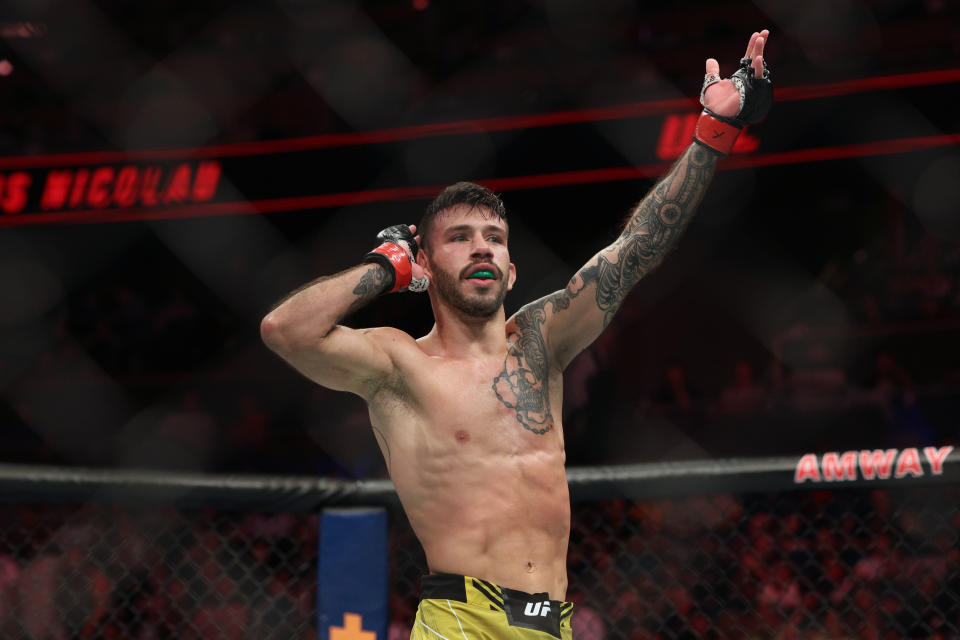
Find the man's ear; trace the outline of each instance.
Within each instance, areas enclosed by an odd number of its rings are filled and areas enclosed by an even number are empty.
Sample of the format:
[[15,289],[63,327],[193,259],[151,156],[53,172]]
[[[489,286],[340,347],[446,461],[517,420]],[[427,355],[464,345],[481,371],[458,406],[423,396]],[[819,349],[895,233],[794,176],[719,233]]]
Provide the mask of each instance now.
[[517,278],[516,267],[514,263],[510,263],[509,267],[508,276],[508,291],[512,290]]
[[427,256],[427,252],[422,246],[418,248],[417,256],[415,262],[423,268],[427,275],[432,281],[432,275],[429,264],[429,259]]

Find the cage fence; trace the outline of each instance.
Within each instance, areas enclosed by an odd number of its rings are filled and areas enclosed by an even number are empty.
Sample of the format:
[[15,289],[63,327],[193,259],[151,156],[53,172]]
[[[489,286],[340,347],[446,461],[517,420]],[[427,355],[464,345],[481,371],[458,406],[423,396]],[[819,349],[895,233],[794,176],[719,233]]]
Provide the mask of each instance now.
[[[570,470],[573,517],[568,558],[569,600],[575,602],[574,637],[580,640],[722,638],[960,638],[960,490],[952,454],[942,476],[875,483],[856,482],[792,486],[788,464],[709,463],[710,467],[658,465]],[[133,639],[185,638],[238,640],[316,638],[318,512],[328,505],[383,505],[390,512],[390,638],[409,638],[421,577],[427,570],[424,555],[388,483],[259,477],[238,482],[236,477],[141,475],[132,483],[129,475],[48,469],[38,481],[35,468],[5,469],[0,514],[0,636],[11,640],[128,638]]]
[[317,539],[317,516],[310,514],[270,514],[202,509],[139,507],[133,505],[4,503],[0,512],[0,558],[2,578],[0,585],[0,637],[11,640],[124,638],[285,639],[314,637]]

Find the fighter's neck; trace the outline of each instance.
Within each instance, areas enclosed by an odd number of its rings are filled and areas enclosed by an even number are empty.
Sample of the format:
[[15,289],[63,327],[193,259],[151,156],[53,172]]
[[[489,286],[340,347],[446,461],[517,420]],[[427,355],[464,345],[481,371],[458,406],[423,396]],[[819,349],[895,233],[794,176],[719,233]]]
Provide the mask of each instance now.
[[455,313],[441,313],[436,315],[436,321],[430,332],[422,339],[434,354],[452,358],[483,358],[491,356],[502,356],[506,349],[505,315],[502,307],[497,313],[488,318],[465,318]]

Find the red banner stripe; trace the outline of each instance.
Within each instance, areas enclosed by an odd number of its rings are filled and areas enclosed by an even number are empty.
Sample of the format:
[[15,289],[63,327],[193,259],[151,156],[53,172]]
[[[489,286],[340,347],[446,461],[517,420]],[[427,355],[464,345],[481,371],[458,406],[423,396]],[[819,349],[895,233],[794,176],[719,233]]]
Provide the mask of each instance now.
[[[700,108],[697,98],[677,98],[571,111],[511,116],[409,126],[367,131],[294,138],[168,149],[103,151],[0,157],[0,170],[58,167],[72,167],[84,165],[247,156],[349,146],[386,143],[437,136],[460,135],[632,118]],[[776,88],[775,101],[803,100],[874,91],[960,82],[960,69],[939,70],[850,80],[823,84]]]
[[[372,203],[431,199],[445,185],[426,185],[389,188],[243,202],[208,203],[183,205],[172,208],[139,208],[65,211],[45,213],[8,214],[0,216],[0,227],[40,224],[108,222],[187,218],[191,217],[283,212],[347,206]],[[960,144],[960,134],[946,134],[935,136],[899,139],[742,156],[734,156],[721,159],[717,169],[728,170],[914,152]],[[490,179],[479,182],[496,191],[506,191],[659,177],[669,168],[670,162],[649,165],[574,171]]]

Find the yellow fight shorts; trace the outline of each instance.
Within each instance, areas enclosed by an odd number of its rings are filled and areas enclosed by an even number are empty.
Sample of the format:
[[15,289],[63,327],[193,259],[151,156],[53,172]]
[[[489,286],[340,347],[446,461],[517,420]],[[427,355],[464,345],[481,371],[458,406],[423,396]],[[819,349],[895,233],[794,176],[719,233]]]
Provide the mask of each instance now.
[[549,600],[546,593],[531,594],[495,585],[479,579],[453,574],[437,574],[422,577],[421,596],[410,640],[547,640],[552,637],[561,640],[571,640],[572,603]]

